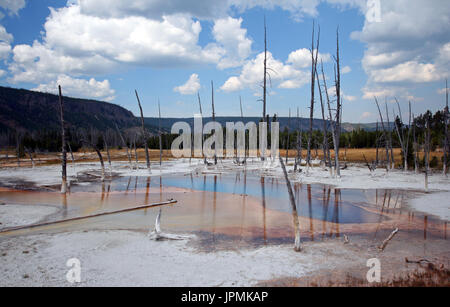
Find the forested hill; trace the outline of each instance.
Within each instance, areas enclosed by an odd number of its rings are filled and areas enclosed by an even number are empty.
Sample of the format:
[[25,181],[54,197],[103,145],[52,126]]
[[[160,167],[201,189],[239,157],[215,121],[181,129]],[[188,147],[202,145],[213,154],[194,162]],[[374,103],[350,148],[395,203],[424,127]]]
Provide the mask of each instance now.
[[[59,103],[57,95],[5,87],[0,87],[0,131],[11,130],[18,130],[31,132],[39,130],[60,130]],[[140,126],[140,120],[128,110],[120,106],[110,103],[92,100],[64,97],[65,117],[68,127],[74,129],[83,128],[88,129],[92,128],[103,131],[109,129],[115,129],[115,122],[122,129]],[[189,118],[161,118],[161,127],[163,131],[169,132],[173,124],[178,121],[186,121],[193,126],[193,117]],[[276,120],[280,122],[280,131],[288,125],[291,130],[297,130],[299,126],[296,118],[280,117]],[[351,131],[358,128],[368,130],[375,130],[375,124],[366,124],[362,125],[343,123],[343,131]],[[159,122],[159,118],[145,118],[145,124],[150,133],[155,133]],[[216,120],[224,126],[226,122],[236,122],[241,121],[241,117],[225,117],[217,116]],[[321,130],[324,122],[320,119],[313,119],[313,130]],[[309,118],[300,118],[301,128],[306,132],[309,128]],[[244,122],[259,122],[261,118],[255,117],[245,117]],[[204,124],[212,120],[211,118],[204,118]]]
[[[46,129],[52,130],[59,129],[60,125],[59,113],[60,114],[59,99],[57,95],[43,93],[20,89],[16,89],[5,87],[0,87],[0,130],[12,129],[13,130],[23,130],[30,131]],[[99,101],[64,97],[65,119],[69,128],[93,128],[101,130],[105,130],[109,128],[115,129],[115,122],[122,128],[127,128],[139,125],[137,118],[131,112],[126,109],[114,104]]]

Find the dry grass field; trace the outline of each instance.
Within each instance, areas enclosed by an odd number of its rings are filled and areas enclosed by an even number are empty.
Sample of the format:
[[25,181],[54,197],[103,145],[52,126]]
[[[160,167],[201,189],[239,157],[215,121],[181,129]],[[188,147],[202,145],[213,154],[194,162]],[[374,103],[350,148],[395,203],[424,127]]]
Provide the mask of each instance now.
[[[364,154],[368,161],[373,161],[376,157],[376,149],[370,148],[365,149],[341,149],[340,154],[340,160],[352,163],[364,163]],[[36,165],[46,165],[60,163],[60,153],[41,153],[32,155]],[[96,153],[88,149],[82,149],[73,154],[76,162],[98,162],[98,157]],[[13,166],[17,166],[17,161],[14,150],[0,151],[0,166],[4,167]],[[112,161],[128,161],[126,150],[112,149],[110,152]],[[394,154],[396,167],[400,167],[402,163],[401,148],[394,148]],[[438,161],[438,167],[442,167],[442,160],[443,154],[440,150],[431,153],[431,157],[437,157]],[[159,160],[159,150],[153,149],[149,151],[151,161],[155,162]],[[145,153],[144,149],[137,149],[138,161],[145,162]],[[27,155],[20,159],[21,166],[31,166],[31,161]],[[312,158],[322,159],[323,155],[322,150],[312,150]],[[164,150],[162,158],[166,160],[173,158],[170,150]],[[385,152],[384,148],[379,148],[379,158],[381,161],[385,160]],[[297,156],[297,150],[289,150],[289,157],[293,158]],[[286,150],[280,149],[281,156],[286,157]],[[106,152],[102,152],[105,163],[107,160],[107,156]],[[134,150],[131,153],[133,163],[135,161]],[[71,156],[68,152],[68,163],[71,163]],[[303,150],[303,158],[306,159],[306,150]],[[422,151],[419,155],[422,160],[424,154]],[[334,151],[331,151],[333,158],[334,156]],[[8,158],[5,157],[8,153]]]

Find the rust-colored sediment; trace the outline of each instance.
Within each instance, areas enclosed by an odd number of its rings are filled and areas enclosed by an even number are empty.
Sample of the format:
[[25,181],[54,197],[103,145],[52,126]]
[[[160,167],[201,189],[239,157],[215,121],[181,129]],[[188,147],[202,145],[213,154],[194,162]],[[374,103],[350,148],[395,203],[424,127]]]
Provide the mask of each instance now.
[[[260,199],[254,197],[224,193],[217,193],[170,187],[151,187],[128,191],[98,192],[79,192],[68,194],[64,196],[59,193],[53,192],[19,191],[0,187],[0,200],[7,203],[38,204],[45,204],[60,207],[65,211],[66,217],[82,216],[134,207],[153,202],[164,201],[172,198],[177,200],[178,204],[164,209],[163,225],[166,229],[176,231],[187,231],[192,232],[199,231],[235,237],[272,239],[289,238],[294,237],[294,231],[292,223],[292,215],[288,212],[283,212],[265,207]],[[392,213],[387,211],[380,213],[388,219],[382,219],[377,223],[353,224],[340,224],[303,217],[299,217],[302,237],[308,240],[319,240],[331,237],[341,237],[345,234],[366,234],[380,237],[383,230],[392,230],[398,227],[402,232],[406,231],[423,232],[424,240],[428,237],[447,238],[447,223],[432,219],[406,211],[397,210]],[[143,225],[130,220],[130,228],[142,229],[147,227],[148,223]],[[379,214],[380,210],[373,207],[362,207],[368,211]]]

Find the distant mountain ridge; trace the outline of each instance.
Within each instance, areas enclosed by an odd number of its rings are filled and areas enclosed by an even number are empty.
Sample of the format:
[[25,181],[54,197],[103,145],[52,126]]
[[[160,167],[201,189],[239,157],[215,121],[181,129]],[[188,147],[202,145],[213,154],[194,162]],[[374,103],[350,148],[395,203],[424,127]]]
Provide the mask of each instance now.
[[[43,129],[53,130],[60,129],[59,108],[59,101],[57,95],[7,87],[0,87],[0,130],[13,129],[25,130],[30,132]],[[114,130],[116,122],[121,129],[140,127],[140,120],[130,111],[115,104],[87,99],[72,98],[64,96],[65,114],[65,120],[69,128],[95,128],[103,131],[109,128]],[[168,133],[175,122],[183,121],[188,122],[193,128],[194,118],[161,118],[161,128]],[[292,130],[298,130],[298,118],[277,117],[281,130],[288,126]],[[351,131],[355,129],[375,130],[376,124],[357,124],[343,123],[343,131]],[[146,117],[144,121],[151,134],[157,132],[159,120],[157,117]],[[215,120],[219,122],[225,127],[225,122],[237,122],[243,120],[238,116],[217,116]],[[300,118],[301,128],[306,132],[309,128],[309,118]],[[314,118],[313,129],[318,130],[323,128],[323,120]],[[256,123],[260,122],[261,117],[244,117],[244,123],[252,121]],[[203,118],[203,124],[212,121],[211,117]]]
[[[228,122],[245,122],[243,123],[253,122],[257,123],[262,119],[259,117],[244,117],[243,121],[242,118],[237,116],[216,116],[215,120],[221,124],[225,129],[225,124]],[[193,129],[194,121],[193,116],[188,118],[161,118],[161,126],[164,131],[169,131],[174,123],[182,121],[188,123]],[[284,130],[285,127],[289,127],[290,131],[299,130],[299,123],[297,117],[277,117],[277,120],[280,124],[280,131]],[[370,131],[376,131],[376,123],[361,124],[343,123],[342,128],[343,131],[348,132],[359,129]],[[300,118],[300,129],[307,132],[309,129],[309,118]],[[323,119],[313,119],[313,130],[323,130]],[[158,123],[158,118],[154,117],[148,118],[148,116],[145,120],[146,125]],[[212,121],[212,117],[203,117],[203,124]],[[381,126],[379,128],[381,131]]]

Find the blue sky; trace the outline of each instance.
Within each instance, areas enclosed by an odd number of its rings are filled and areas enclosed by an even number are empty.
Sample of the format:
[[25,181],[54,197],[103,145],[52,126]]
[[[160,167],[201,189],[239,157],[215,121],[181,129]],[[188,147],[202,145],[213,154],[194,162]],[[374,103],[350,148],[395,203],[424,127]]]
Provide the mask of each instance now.
[[[260,83],[262,76],[261,54],[264,49],[263,20],[267,19],[269,66],[273,69],[268,108],[269,115],[287,116],[290,108],[295,112],[298,106],[304,116],[309,113],[310,87],[310,62],[308,58],[313,20],[321,27],[320,51],[330,88],[333,84],[333,57],[335,53],[336,27],[340,29],[341,64],[343,68],[342,87],[344,94],[344,120],[351,122],[372,122],[377,120],[377,113],[373,98],[374,94],[381,100],[387,99],[390,111],[396,106],[390,102],[396,97],[400,100],[405,114],[408,100],[412,101],[415,113],[443,108],[445,80],[448,76],[450,55],[450,8],[445,0],[427,1],[380,1],[379,20],[374,22],[365,18],[376,0],[219,0],[144,0],[137,2],[114,0],[38,0],[0,0],[0,10],[3,16],[0,20],[0,85],[55,93],[60,83],[66,95],[110,101],[123,106],[138,114],[134,88],[139,91],[146,116],[157,116],[157,100],[161,101],[163,117],[186,117],[198,112],[197,90],[202,97],[204,113],[210,114],[211,79],[215,86],[216,113],[220,116],[239,116],[239,96],[242,96],[245,116],[260,116],[262,112]],[[314,116],[320,117],[319,103]]]

